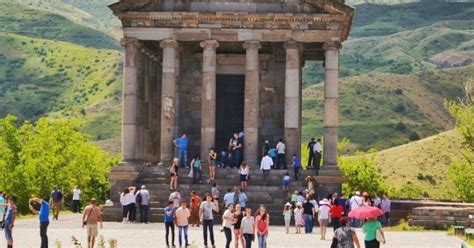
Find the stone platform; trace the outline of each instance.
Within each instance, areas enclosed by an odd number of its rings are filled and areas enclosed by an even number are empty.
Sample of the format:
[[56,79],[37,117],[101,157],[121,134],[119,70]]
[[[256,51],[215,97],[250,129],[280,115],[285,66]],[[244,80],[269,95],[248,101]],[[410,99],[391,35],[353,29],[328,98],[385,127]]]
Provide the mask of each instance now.
[[[151,196],[149,219],[152,222],[162,222],[164,214],[163,209],[167,204],[170,192],[169,187],[169,169],[166,167],[148,167],[138,166],[134,169],[127,169],[132,177],[136,177],[135,180],[124,179],[112,181],[111,199],[114,203],[114,207],[106,207],[104,210],[104,218],[108,221],[122,221],[122,213],[121,206],[119,202],[119,193],[123,187],[131,186],[133,185],[139,187],[144,184],[150,192]],[[261,171],[257,169],[251,169],[247,192],[246,193],[249,199],[248,206],[255,210],[260,204],[264,204],[272,216],[279,216],[285,203],[289,201],[289,195],[281,190],[281,181],[287,170],[272,170],[266,182],[263,180],[263,176]],[[240,185],[238,169],[217,169],[216,181],[208,182],[208,176],[207,171],[203,171],[202,179],[202,183],[196,184],[192,184],[192,178],[187,177],[189,170],[188,168],[179,168],[178,188],[181,192],[183,199],[189,201],[190,197],[190,192],[194,190],[202,197],[206,192],[210,192],[213,182],[217,183],[222,192],[221,197],[222,199],[228,189]],[[290,193],[296,190],[301,191],[307,188],[307,184],[303,179],[309,175],[313,176],[316,171],[310,170],[303,170],[298,181],[291,181],[289,188]],[[283,218],[275,218],[271,223],[278,225],[283,223]],[[290,174],[293,178],[293,169],[290,169]],[[111,175],[111,178],[118,178],[115,176]],[[116,168],[122,170],[126,170],[123,168]]]

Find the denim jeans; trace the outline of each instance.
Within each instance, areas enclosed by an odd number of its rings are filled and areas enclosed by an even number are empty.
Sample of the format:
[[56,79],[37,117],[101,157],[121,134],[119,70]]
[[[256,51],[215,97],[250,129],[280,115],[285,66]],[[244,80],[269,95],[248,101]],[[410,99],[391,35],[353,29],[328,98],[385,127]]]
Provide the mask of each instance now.
[[213,225],[213,220],[203,220],[203,231],[204,245],[206,246],[208,245],[208,241],[207,236],[208,236],[208,232],[209,230],[211,244],[213,245],[215,244],[214,240]]
[[40,222],[40,230],[41,244],[41,248],[48,248],[48,243],[47,230],[49,223],[50,222]]
[[226,239],[226,246],[224,247],[229,248],[230,248],[230,244],[232,240],[232,230],[230,228],[226,227],[224,227],[224,231]]
[[252,236],[253,236],[252,234],[244,233],[243,235],[245,242],[245,248],[251,248],[252,242]]
[[178,149],[178,153],[179,165],[181,167],[186,167],[187,165],[187,149]]
[[171,237],[172,235],[171,242],[174,247],[175,242],[174,244],[175,239],[174,224],[173,222],[165,222],[166,234],[166,245],[169,246],[169,233],[171,229]]
[[305,233],[312,233],[313,229],[313,216],[309,214],[303,214],[303,216],[305,223]]
[[232,155],[232,163],[231,168],[236,167],[236,168],[240,167],[241,157],[241,150],[239,149],[235,149],[237,150],[233,150]]
[[259,234],[257,234],[258,238],[258,242],[259,248],[266,248],[266,242],[267,234],[263,235]]
[[184,233],[185,246],[188,246],[189,242],[188,244],[188,225],[184,226],[178,226],[178,232],[179,242],[179,246],[182,246],[182,233]]
[[148,214],[149,206],[147,205],[140,205],[140,219],[141,223],[147,223],[148,221]]

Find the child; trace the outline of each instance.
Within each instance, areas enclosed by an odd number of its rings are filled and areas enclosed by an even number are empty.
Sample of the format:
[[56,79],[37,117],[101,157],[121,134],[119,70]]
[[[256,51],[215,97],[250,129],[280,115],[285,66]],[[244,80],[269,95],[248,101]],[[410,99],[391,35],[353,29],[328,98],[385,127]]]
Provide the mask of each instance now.
[[296,205],[296,207],[294,210],[295,225],[296,229],[296,233],[299,234],[301,233],[301,226],[303,226],[303,217],[302,219],[303,210],[302,205],[299,201]]
[[297,208],[296,207],[297,198],[298,194],[298,191],[296,191],[291,195],[290,202],[291,204],[293,209]]
[[215,201],[217,202],[219,201],[221,192],[217,185],[217,183],[213,183],[213,185],[211,191],[212,196]]
[[199,155],[196,155],[191,162],[191,166],[193,174],[193,184],[196,184],[197,180],[198,182],[197,178],[198,172],[199,174],[199,183],[201,183],[202,171],[201,163]]
[[223,149],[220,153],[218,164],[218,168],[225,168],[227,164],[226,159],[227,161],[227,153],[225,149]]
[[299,158],[295,155],[297,154],[293,154],[293,160],[294,174],[294,178],[296,182],[298,179],[298,177],[300,173],[299,171],[301,166],[301,162]]
[[290,177],[289,173],[286,173],[282,180],[282,190],[286,192],[287,194],[288,192],[288,186],[290,182]]
[[289,230],[291,218],[292,213],[291,209],[291,205],[288,201],[284,206],[283,213],[285,223],[286,233],[287,235],[289,232]]

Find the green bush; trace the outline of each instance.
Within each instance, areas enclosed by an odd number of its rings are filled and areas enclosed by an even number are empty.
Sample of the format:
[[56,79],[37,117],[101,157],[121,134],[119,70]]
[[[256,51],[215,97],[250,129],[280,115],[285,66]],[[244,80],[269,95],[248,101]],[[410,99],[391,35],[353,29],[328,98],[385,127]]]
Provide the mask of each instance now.
[[17,204],[20,212],[24,213],[28,211],[28,198],[35,196],[44,197],[49,195],[53,186],[57,184],[67,195],[76,184],[83,189],[84,201],[94,197],[103,202],[109,194],[109,182],[107,175],[111,167],[118,163],[118,158],[111,155],[88,141],[88,136],[77,131],[80,125],[79,121],[68,119],[51,120],[42,118],[35,123],[26,122],[18,128],[16,124],[17,118],[10,115],[0,120],[0,174],[0,185],[7,194],[15,194],[18,198]]
[[381,193],[386,191],[387,187],[383,184],[382,177],[377,170],[377,166],[372,154],[358,154],[360,155],[349,157],[339,157],[339,164],[343,174],[346,178],[346,180],[343,184],[343,189],[345,192],[364,191],[375,193]]

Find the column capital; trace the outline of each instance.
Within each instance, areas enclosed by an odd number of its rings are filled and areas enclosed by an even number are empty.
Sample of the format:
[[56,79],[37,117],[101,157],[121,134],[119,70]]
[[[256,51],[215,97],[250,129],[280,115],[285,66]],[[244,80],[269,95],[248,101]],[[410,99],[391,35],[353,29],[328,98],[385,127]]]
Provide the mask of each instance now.
[[243,44],[243,48],[246,49],[254,48],[256,49],[260,49],[261,47],[261,43],[258,41],[245,41]]
[[297,49],[301,50],[303,47],[301,43],[293,40],[290,40],[284,43],[284,48],[287,49]]
[[330,41],[332,42],[328,42],[324,43],[323,48],[325,50],[334,50],[338,51],[342,46],[340,42],[334,41]]
[[125,37],[120,40],[120,44],[124,47],[135,47],[136,49],[140,49],[142,46],[142,44],[138,39],[129,37]]
[[175,40],[169,39],[167,39],[160,42],[160,47],[163,48],[169,47],[178,48],[178,42]]
[[219,47],[219,44],[217,40],[205,40],[201,42],[200,41],[200,46],[205,49],[215,49]]

